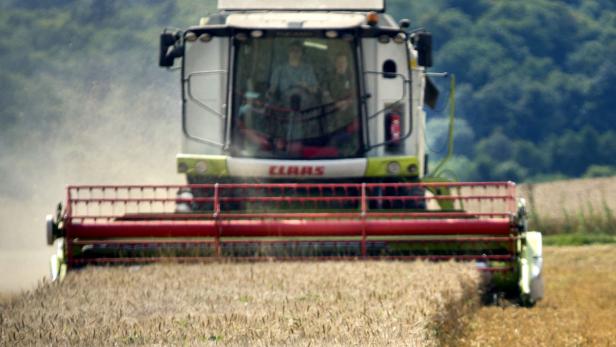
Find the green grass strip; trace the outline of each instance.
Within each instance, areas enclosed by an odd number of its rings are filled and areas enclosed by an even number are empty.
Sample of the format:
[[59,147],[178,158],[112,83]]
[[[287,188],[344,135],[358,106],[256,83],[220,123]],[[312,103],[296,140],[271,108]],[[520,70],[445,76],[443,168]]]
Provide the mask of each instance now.
[[543,244],[549,246],[574,246],[596,244],[605,244],[616,243],[616,236],[607,234],[597,233],[568,233],[564,234],[545,235],[543,238]]

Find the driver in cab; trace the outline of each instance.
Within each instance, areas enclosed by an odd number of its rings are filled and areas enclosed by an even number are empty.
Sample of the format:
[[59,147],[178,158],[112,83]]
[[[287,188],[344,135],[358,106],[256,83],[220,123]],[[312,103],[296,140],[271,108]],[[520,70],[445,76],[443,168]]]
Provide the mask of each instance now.
[[[311,66],[302,62],[303,50],[303,45],[299,41],[295,41],[290,44],[288,52],[288,63],[275,68],[270,79],[270,87],[267,94],[281,101],[284,107],[292,107],[292,99],[293,95],[299,95],[307,99],[317,93],[318,83],[314,71]],[[306,105],[309,100],[299,100],[300,105]]]

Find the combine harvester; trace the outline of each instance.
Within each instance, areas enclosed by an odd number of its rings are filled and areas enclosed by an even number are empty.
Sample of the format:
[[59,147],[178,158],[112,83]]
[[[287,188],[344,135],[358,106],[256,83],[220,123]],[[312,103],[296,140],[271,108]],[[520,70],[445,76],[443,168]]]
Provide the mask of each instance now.
[[452,152],[454,76],[426,72],[432,64],[430,32],[409,29],[409,20],[395,21],[384,12],[384,0],[284,1],[218,0],[219,11],[184,31],[164,31],[160,38],[160,66],[170,68],[179,64],[181,71],[183,150],[177,157],[177,171],[187,177],[188,185],[110,186],[68,186],[65,207],[47,218],[47,243],[56,243],[57,252],[52,258],[52,278],[60,278],[69,270],[89,264],[142,263],[172,258],[183,261],[231,258],[254,261],[268,259],[339,259],[454,260],[475,262],[497,288],[515,288],[523,303],[531,305],[542,297],[541,256],[541,233],[527,230],[525,202],[517,202],[514,182],[455,183],[439,177],[444,160],[429,174],[425,142],[425,104],[434,108],[438,92],[428,77],[451,78],[449,156]]

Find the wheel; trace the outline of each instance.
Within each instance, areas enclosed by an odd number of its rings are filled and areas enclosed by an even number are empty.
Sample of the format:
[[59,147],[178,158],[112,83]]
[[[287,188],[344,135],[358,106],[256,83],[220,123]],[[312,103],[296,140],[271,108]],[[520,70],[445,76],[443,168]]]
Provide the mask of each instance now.
[[49,246],[53,245],[55,239],[54,236],[54,219],[52,215],[47,215],[46,218],[46,239],[47,243]]

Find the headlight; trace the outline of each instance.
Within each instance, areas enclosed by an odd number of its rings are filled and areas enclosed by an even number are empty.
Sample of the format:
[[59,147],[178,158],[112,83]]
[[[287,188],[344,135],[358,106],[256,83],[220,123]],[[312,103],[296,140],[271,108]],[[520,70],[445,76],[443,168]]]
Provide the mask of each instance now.
[[407,168],[407,172],[412,175],[417,175],[418,173],[418,169],[417,165],[413,164],[409,164]]
[[191,42],[192,42],[196,41],[197,37],[195,33],[188,31],[185,35],[185,40]]
[[203,42],[207,42],[211,41],[212,37],[211,34],[207,33],[205,33],[199,36],[199,40]]
[[183,190],[178,191],[177,196],[178,200],[176,201],[176,205],[175,212],[178,213],[188,213],[192,212],[191,203],[194,197],[191,191],[187,189]]
[[205,174],[207,171],[208,167],[206,162],[204,161],[198,161],[195,165],[195,169],[198,174]]
[[332,39],[338,37],[338,32],[333,30],[329,30],[325,32],[325,36],[328,38]]
[[389,174],[396,175],[400,173],[400,165],[398,162],[392,161],[387,164],[387,171]]
[[178,172],[181,173],[186,173],[188,171],[188,167],[186,163],[182,162],[181,162],[179,163],[178,164]]
[[385,44],[390,42],[390,36],[386,35],[381,35],[378,37],[378,41],[381,43],[383,43]]
[[243,42],[247,40],[248,38],[247,34],[243,32],[242,32],[235,34],[235,39],[239,41],[239,42]]
[[194,198],[192,192],[189,190],[182,190],[178,192],[177,197],[182,200],[191,200]]
[[406,37],[405,34],[401,33],[398,33],[394,38],[394,42],[401,44],[405,42],[406,41]]

